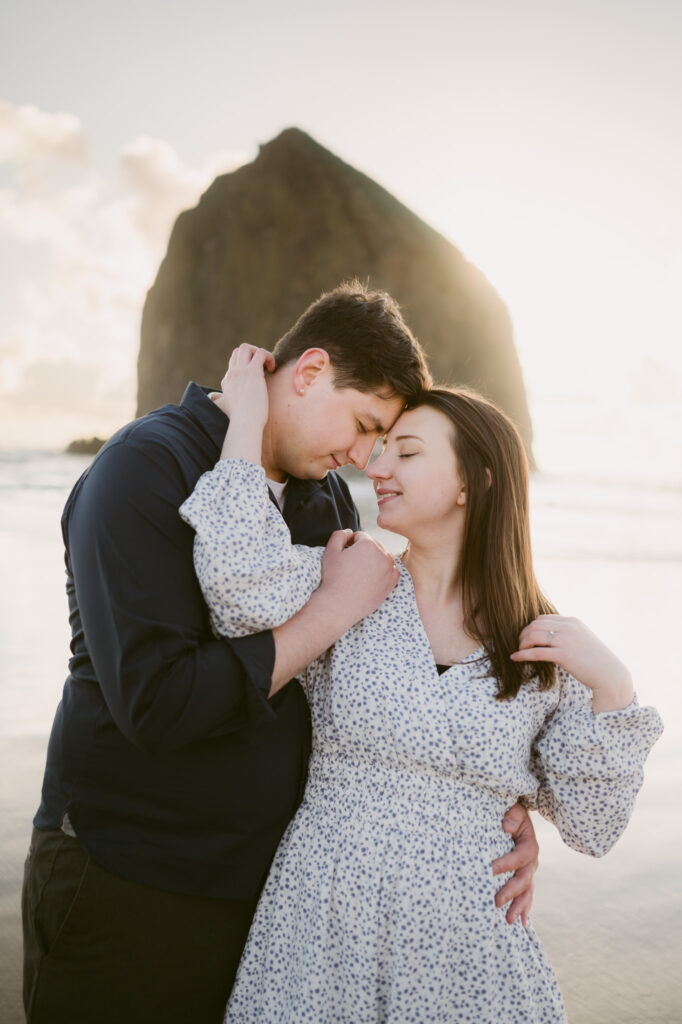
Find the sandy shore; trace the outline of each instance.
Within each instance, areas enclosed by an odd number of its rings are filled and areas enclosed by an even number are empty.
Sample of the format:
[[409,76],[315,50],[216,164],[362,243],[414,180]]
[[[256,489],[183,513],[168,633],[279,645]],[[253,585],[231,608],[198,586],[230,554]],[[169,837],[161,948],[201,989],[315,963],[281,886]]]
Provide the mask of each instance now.
[[[664,640],[677,637],[682,603],[682,562],[667,491],[650,514],[626,504],[621,518],[613,519],[613,495],[605,492],[611,512],[595,512],[587,525],[583,508],[564,510],[569,493],[562,491],[535,503],[535,530],[541,550],[554,551],[559,542],[576,555],[542,559],[539,565],[541,581],[561,609],[585,619],[623,658],[632,670],[642,700],[659,708],[666,730],[647,763],[645,783],[627,833],[604,860],[582,857],[565,848],[551,826],[536,820],[541,852],[533,920],[554,964],[568,1006],[570,1024],[678,1024],[682,1019],[682,986],[679,967],[682,956],[682,893],[678,878],[682,843],[682,698],[677,647]],[[0,624],[3,658],[0,668],[0,727],[17,738],[0,738],[0,1023],[21,1023],[21,971],[20,886],[32,819],[38,802],[47,735],[64,676],[68,643],[59,516],[65,495],[58,489],[19,488],[12,503],[5,504],[0,533],[0,554],[13,585],[0,590]],[[601,550],[611,551],[606,530],[615,530],[619,547],[611,557],[599,560],[585,553],[584,533]],[[659,541],[672,551],[672,559],[644,558],[642,545]],[[365,522],[372,522],[371,489],[365,488],[363,512]],[[57,470],[40,462],[40,478],[50,480]],[[383,539],[400,544],[391,534]]]
[[[535,818],[542,851],[533,920],[557,971],[568,1009],[570,1024],[678,1024],[682,1017],[682,989],[679,967],[682,944],[682,902],[677,871],[679,858],[675,835],[680,826],[667,797],[646,783],[630,829],[607,858],[597,861],[573,853],[562,845],[551,826]],[[21,935],[19,903],[22,871],[43,769],[45,737],[2,740],[0,768],[0,809],[3,825],[0,846],[0,1020],[5,1024],[22,1024],[21,1003]]]

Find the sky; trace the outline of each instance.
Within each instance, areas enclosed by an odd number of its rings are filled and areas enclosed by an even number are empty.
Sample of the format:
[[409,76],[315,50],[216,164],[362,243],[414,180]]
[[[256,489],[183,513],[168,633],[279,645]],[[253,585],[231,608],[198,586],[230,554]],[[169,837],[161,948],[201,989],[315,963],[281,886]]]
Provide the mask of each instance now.
[[682,130],[682,3],[659,0],[516,0],[452,0],[274,3],[189,0],[61,0],[57,5],[27,0],[3,17],[0,68],[0,445],[60,446],[74,436],[109,432],[133,415],[140,313],[178,211],[193,205],[215,176],[254,158],[259,145],[293,124],[375,179],[442,233],[486,273],[509,307],[540,445],[550,458],[559,443],[550,428],[561,405],[564,427],[579,408],[599,409],[603,426],[619,429],[655,408],[679,408],[682,398]]

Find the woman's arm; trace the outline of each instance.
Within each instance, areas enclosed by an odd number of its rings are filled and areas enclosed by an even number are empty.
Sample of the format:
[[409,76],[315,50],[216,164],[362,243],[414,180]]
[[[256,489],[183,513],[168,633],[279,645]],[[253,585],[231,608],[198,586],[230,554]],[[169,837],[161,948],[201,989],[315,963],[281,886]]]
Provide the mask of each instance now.
[[605,644],[578,619],[557,615],[542,615],[529,624],[520,634],[518,651],[511,655],[512,660],[519,662],[550,661],[569,673],[592,691],[592,709],[595,713],[624,709],[631,703],[634,697],[634,688],[629,670]]
[[195,530],[194,563],[196,574],[211,615],[212,626],[216,635],[239,637],[281,625],[293,616],[308,600],[320,583],[323,549],[292,544],[287,526],[270,498],[263,468],[245,460],[225,459],[200,478],[193,492],[180,508],[180,515]]
[[518,661],[552,660],[558,667],[559,704],[535,739],[531,759],[531,770],[539,782],[537,809],[557,826],[565,842],[573,849],[599,857],[608,851],[625,829],[643,780],[643,763],[663,728],[656,709],[638,706],[628,671],[610,650],[578,620],[549,615],[540,617],[522,631],[518,653],[511,656]]
[[392,558],[366,534],[338,531],[329,542],[321,575],[322,549],[292,544],[287,526],[271,500],[259,458],[268,405],[264,371],[271,354],[244,344],[235,350],[216,401],[231,418],[218,465],[199,480],[193,493],[181,507],[180,514],[195,530],[194,560],[196,571],[216,634],[235,637],[274,627],[276,656],[270,695],[327,650],[347,629],[379,606],[395,584],[398,574]]

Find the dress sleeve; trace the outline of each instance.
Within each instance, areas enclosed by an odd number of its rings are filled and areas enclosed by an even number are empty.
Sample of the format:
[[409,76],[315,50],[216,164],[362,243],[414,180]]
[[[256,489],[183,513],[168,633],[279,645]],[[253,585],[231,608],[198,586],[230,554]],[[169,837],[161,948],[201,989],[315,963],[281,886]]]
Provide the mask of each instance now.
[[213,630],[219,636],[240,637],[281,625],[303,607],[320,583],[323,549],[292,544],[288,527],[270,497],[263,468],[251,462],[238,459],[222,460],[198,480],[193,492],[180,508],[180,515],[195,530],[194,565],[204,598],[209,608]]
[[643,780],[643,764],[653,744],[664,728],[655,708],[638,706],[636,697],[626,709],[596,713],[592,712],[592,692],[565,671],[557,670],[557,683],[560,695],[558,705],[534,740],[531,756],[531,770],[539,782],[536,806],[541,814],[556,825],[565,843],[575,851],[601,857],[612,847],[625,829]]

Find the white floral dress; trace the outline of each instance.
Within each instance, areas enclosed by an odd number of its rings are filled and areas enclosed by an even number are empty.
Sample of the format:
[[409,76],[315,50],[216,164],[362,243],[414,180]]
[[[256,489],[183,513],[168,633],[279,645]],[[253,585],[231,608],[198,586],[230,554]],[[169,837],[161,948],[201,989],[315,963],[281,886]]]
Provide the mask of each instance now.
[[[409,573],[401,563],[399,582],[381,607],[348,632],[300,678],[312,709],[313,747],[304,799],[281,842],[261,897],[226,1014],[226,1021],[336,1024],[468,1022],[472,1024],[525,1024],[566,1021],[555,974],[531,925],[509,925],[493,897],[508,876],[492,876],[491,863],[514,845],[501,826],[505,811],[521,797],[555,823],[569,847],[598,856],[606,852],[624,830],[642,781],[642,763],[662,728],[657,711],[634,704],[622,711],[592,714],[590,691],[561,671],[555,689],[545,692],[526,684],[514,700],[499,702],[484,648],[439,675],[419,614]],[[320,582],[322,549],[292,546],[287,527],[269,497],[263,469],[243,460],[224,460],[201,478],[180,513],[195,529],[195,567],[218,634],[240,636],[284,622],[302,606]]]

